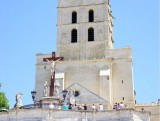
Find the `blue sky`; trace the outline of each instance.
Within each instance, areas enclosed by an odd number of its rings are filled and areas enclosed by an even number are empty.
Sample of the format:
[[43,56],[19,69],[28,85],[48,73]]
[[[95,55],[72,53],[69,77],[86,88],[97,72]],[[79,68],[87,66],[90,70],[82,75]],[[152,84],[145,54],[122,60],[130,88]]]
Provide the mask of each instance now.
[[[5,91],[11,107],[15,104],[15,97],[16,93],[21,92],[23,93],[23,104],[28,104],[32,103],[30,91],[34,90],[35,80],[35,75],[36,53],[51,53],[52,51],[56,51],[56,45],[57,33],[56,29],[57,19],[57,0],[0,0],[0,67],[0,80],[3,84],[0,91]],[[114,18],[115,16],[114,25],[114,34],[115,48],[120,48],[128,46],[132,47],[133,54],[134,74],[134,84],[137,94],[136,98],[138,103],[145,103],[157,101],[157,99],[160,99],[160,89],[159,66],[159,15],[158,11],[159,5],[158,0],[123,0],[119,1],[115,0],[110,0],[113,13]]]

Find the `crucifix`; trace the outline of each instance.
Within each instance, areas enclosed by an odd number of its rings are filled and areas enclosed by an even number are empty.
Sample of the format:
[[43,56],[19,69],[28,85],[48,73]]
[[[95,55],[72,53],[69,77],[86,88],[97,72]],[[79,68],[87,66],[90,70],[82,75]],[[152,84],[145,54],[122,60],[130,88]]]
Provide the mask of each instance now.
[[51,77],[50,90],[50,96],[55,96],[53,95],[54,93],[54,89],[55,75],[55,65],[56,61],[60,61],[65,59],[62,57],[56,57],[56,53],[54,52],[52,52],[52,57],[48,58],[43,58],[43,61],[46,62],[50,62],[51,64]]

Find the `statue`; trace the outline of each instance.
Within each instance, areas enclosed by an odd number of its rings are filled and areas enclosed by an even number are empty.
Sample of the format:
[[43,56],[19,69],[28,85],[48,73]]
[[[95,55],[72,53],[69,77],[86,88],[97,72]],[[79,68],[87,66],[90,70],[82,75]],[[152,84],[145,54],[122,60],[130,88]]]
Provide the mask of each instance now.
[[48,81],[45,81],[43,87],[43,96],[46,97],[47,97],[49,92],[49,88],[47,82]]
[[75,102],[74,91],[73,90],[69,90],[68,94],[69,96],[69,102],[70,104],[74,104]]
[[16,102],[15,107],[19,107],[18,108],[23,106],[22,103],[22,96],[23,94],[19,92],[19,93],[16,94]]
[[61,60],[59,59],[55,61],[52,60],[50,61],[47,59],[46,58],[47,62],[51,63],[51,76],[53,80],[54,76],[55,70],[56,61],[57,61]]
[[51,75],[52,79],[53,79],[55,71],[55,61],[52,61],[51,66]]
[[55,79],[54,86],[54,96],[57,98],[59,98],[59,90],[60,84],[58,79]]

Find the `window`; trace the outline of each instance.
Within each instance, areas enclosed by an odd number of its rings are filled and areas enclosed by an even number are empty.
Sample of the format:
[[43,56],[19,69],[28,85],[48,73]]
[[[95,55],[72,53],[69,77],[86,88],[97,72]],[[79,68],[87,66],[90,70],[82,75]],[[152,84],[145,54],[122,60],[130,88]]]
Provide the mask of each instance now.
[[80,93],[77,89],[74,94],[75,97],[77,97],[81,94]]
[[77,41],[77,30],[75,29],[73,29],[71,33],[71,41],[72,43],[76,43]]
[[107,80],[109,80],[109,75],[107,75]]
[[94,12],[95,11],[91,10],[89,12],[89,22],[94,22]]
[[73,11],[75,12],[72,12],[72,23],[77,23],[77,12]]
[[88,31],[88,41],[94,41],[94,29],[93,28],[89,28]]

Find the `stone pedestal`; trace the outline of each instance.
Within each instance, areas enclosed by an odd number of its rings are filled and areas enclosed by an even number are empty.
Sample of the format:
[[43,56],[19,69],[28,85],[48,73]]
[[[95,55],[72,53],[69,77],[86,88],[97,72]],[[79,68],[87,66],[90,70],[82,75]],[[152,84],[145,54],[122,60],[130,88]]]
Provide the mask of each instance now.
[[42,97],[40,101],[41,103],[42,108],[51,108],[52,110],[51,106],[52,107],[54,108],[52,109],[61,109],[61,103],[60,105],[61,100],[59,98],[53,97]]
[[20,108],[24,105],[20,104],[15,104],[14,107],[16,108]]

